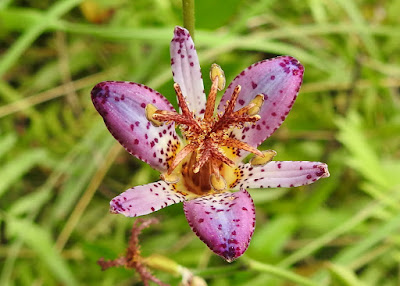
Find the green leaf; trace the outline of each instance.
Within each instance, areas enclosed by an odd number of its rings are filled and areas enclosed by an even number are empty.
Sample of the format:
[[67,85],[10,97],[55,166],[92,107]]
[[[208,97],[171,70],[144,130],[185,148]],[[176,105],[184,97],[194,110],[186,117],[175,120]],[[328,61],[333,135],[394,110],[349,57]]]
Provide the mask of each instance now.
[[349,286],[362,286],[366,285],[358,279],[354,272],[349,269],[338,264],[329,264],[328,268],[333,277],[340,283],[334,285]]
[[63,258],[54,246],[54,242],[51,238],[50,233],[45,230],[45,228],[36,225],[32,222],[24,219],[19,219],[11,217],[7,217],[6,220],[8,224],[10,234],[15,238],[21,239],[25,244],[35,252],[41,262],[45,263],[53,275],[62,283],[66,285],[78,285],[74,277]]
[[0,167],[0,173],[2,177],[0,181],[0,197],[9,189],[12,184],[16,182],[27,172],[38,163],[43,162],[47,158],[47,154],[45,150],[39,149],[35,149],[26,151],[17,156],[11,161],[4,165]]

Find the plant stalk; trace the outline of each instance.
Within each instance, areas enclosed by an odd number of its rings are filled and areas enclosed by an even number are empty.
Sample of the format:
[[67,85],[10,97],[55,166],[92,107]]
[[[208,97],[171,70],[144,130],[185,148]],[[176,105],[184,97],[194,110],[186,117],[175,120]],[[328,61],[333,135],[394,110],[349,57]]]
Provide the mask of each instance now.
[[188,30],[192,38],[194,39],[195,16],[194,4],[194,0],[182,0],[183,19],[183,23],[184,27]]

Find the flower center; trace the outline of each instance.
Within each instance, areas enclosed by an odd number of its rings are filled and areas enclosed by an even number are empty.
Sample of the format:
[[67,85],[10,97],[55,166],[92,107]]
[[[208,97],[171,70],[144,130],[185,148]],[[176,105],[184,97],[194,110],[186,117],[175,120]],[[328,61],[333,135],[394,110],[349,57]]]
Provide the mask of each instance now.
[[236,86],[225,108],[224,112],[214,115],[214,109],[217,91],[224,89],[225,79],[222,69],[217,65],[213,63],[210,74],[212,83],[203,118],[197,116],[189,109],[179,85],[175,82],[174,87],[179,103],[181,114],[171,111],[159,110],[149,103],[146,107],[146,116],[153,125],[159,126],[165,122],[169,124],[173,122],[180,127],[182,133],[187,142],[186,146],[180,150],[170,164],[167,173],[163,175],[163,179],[168,182],[175,183],[179,176],[173,173],[175,169],[180,169],[186,190],[201,196],[213,192],[220,192],[226,189],[227,185],[224,176],[226,168],[230,169],[235,166],[233,153],[226,152],[227,148],[240,149],[253,153],[261,158],[265,157],[262,152],[244,142],[235,139],[232,132],[234,128],[242,129],[246,122],[254,123],[260,119],[259,112],[264,100],[263,94],[259,94],[246,106],[234,112],[237,99],[241,89],[240,85]]

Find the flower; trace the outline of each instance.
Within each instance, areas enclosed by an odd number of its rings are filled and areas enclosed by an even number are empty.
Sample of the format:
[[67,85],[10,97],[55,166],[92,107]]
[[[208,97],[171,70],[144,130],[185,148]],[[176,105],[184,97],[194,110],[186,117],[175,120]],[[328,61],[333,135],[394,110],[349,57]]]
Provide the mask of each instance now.
[[[210,249],[230,262],[242,255],[248,246],[255,227],[255,207],[246,188],[261,188],[294,187],[309,184],[321,178],[329,176],[327,165],[319,162],[295,161],[271,161],[277,152],[270,150],[262,152],[255,148],[272,134],[283,122],[293,105],[302,82],[304,68],[296,59],[286,56],[258,62],[243,70],[227,88],[214,116],[214,108],[217,91],[224,88],[225,78],[221,68],[214,63],[210,73],[212,84],[208,100],[205,95],[199,62],[192,38],[186,29],[176,26],[170,48],[173,79],[181,113],[176,112],[172,106],[161,94],[146,86],[131,82],[108,81],[97,84],[92,91],[92,100],[110,132],[128,152],[147,163],[161,173],[161,181],[131,188],[110,201],[110,211],[132,217],[148,214],[173,204],[183,202],[185,215],[193,231]],[[242,159],[250,153],[256,154],[250,163],[242,163]],[[182,138],[175,133],[175,124],[181,128]]]

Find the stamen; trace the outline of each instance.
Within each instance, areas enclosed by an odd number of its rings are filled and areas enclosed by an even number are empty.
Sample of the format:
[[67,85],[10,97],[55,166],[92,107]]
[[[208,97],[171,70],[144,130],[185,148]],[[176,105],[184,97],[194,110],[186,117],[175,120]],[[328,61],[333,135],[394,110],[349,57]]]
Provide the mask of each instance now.
[[[259,94],[245,106],[234,112],[242,86],[238,85],[234,88],[230,99],[226,104],[223,114],[214,115],[215,103],[218,91],[225,88],[225,78],[223,70],[216,64],[212,64],[210,72],[212,84],[204,112],[204,117],[196,117],[194,113],[190,111],[185,98],[178,83],[174,85],[181,113],[165,110],[158,110],[156,106],[149,104],[145,107],[146,118],[155,126],[160,126],[164,123],[174,123],[181,128],[182,134],[187,142],[186,146],[178,152],[169,164],[167,172],[161,175],[161,179],[170,184],[177,183],[181,177],[184,185],[195,194],[202,195],[211,192],[221,192],[227,188],[227,183],[224,177],[230,173],[225,165],[234,168],[233,153],[225,152],[224,147],[240,149],[257,155],[251,161],[251,165],[263,165],[269,162],[277,153],[272,150],[262,152],[246,143],[230,137],[233,128],[244,128],[245,124],[257,122],[261,117],[259,113],[264,101],[264,94]],[[174,171],[179,165],[183,165],[178,171]]]
[[240,149],[253,153],[262,158],[264,158],[264,153],[255,148],[247,144],[246,143],[233,138],[227,138],[221,143],[224,145],[228,147],[232,147]]
[[178,83],[174,83],[174,88],[177,95],[179,105],[182,111],[182,115],[189,116],[193,115],[192,114],[189,109],[187,105],[186,101],[183,95],[179,85]]
[[153,116],[158,109],[152,104],[147,104],[145,108],[145,114],[148,121],[150,121],[153,126],[158,127],[164,124],[161,122],[153,118]]
[[220,66],[218,64],[214,63],[211,65],[210,74],[210,78],[214,83],[214,79],[217,78],[218,80],[218,90],[220,91],[224,89],[226,81],[225,77],[224,72]]
[[155,120],[166,122],[174,122],[178,125],[180,124],[189,125],[194,124],[192,125],[197,125],[197,122],[194,122],[193,118],[187,117],[172,111],[161,110],[157,110],[153,115],[152,118]]
[[193,171],[194,173],[198,173],[199,172],[201,167],[208,161],[211,156],[211,152],[209,150],[205,150],[199,154],[198,155],[196,159],[196,162],[193,167]]
[[206,105],[206,109],[205,111],[204,118],[207,122],[208,121],[212,118],[215,107],[215,102],[217,93],[218,81],[218,77],[215,77],[212,82],[212,84],[209,95]]
[[174,159],[168,170],[168,174],[169,176],[172,172],[186,156],[194,151],[198,146],[196,143],[192,143],[190,144],[185,146],[177,155]]
[[214,174],[211,174],[210,177],[210,184],[212,188],[216,191],[220,192],[226,189],[227,188],[227,184],[225,180],[222,176],[218,176]]
[[271,161],[276,156],[277,152],[273,150],[267,150],[262,152],[263,154],[263,156],[257,156],[253,157],[250,161],[250,164],[253,166],[261,166],[265,165]]
[[165,174],[160,174],[160,178],[164,181],[169,184],[173,184],[178,182],[180,179],[180,175],[179,175],[175,173],[167,174],[169,173],[163,173]]
[[228,104],[226,108],[225,107],[225,111],[224,115],[228,115],[232,114],[233,111],[236,104],[237,99],[239,94],[241,90],[241,86],[239,85],[237,85],[234,90],[232,94],[231,99]]
[[247,112],[248,115],[251,116],[255,115],[259,113],[262,106],[264,102],[264,96],[263,94],[259,94],[250,102],[249,106],[250,104],[254,104],[254,106],[250,108]]

